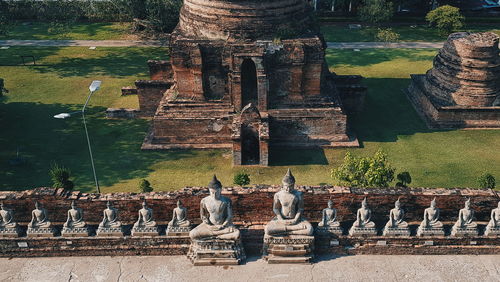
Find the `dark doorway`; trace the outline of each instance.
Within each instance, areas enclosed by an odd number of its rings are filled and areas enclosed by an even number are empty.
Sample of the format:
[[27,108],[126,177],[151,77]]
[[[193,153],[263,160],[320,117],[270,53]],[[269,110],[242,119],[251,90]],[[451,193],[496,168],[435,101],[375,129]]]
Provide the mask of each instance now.
[[251,103],[257,107],[258,96],[257,91],[257,80],[256,67],[254,63],[251,59],[245,59],[242,64],[241,69],[241,80],[242,108],[248,104]]
[[260,160],[260,153],[259,142],[258,131],[249,125],[242,125],[242,134],[241,138],[242,146],[241,150],[242,156],[242,165],[254,165],[259,164]]

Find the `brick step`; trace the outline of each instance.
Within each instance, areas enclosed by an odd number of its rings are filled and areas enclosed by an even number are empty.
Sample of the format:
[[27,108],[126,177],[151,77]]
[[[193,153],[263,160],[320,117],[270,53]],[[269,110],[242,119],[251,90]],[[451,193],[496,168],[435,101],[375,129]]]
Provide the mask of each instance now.
[[299,250],[295,250],[271,249],[272,250],[268,250],[268,253],[273,255],[289,257],[294,257],[303,256],[311,252],[310,251],[310,250],[303,249]]
[[196,266],[202,266],[221,265],[237,265],[239,264],[239,260],[237,259],[227,259],[215,258],[217,259],[211,258],[208,258],[204,259],[193,259],[193,265]]
[[308,256],[296,257],[281,257],[272,255],[268,255],[266,259],[269,264],[307,264],[311,262],[312,257]]

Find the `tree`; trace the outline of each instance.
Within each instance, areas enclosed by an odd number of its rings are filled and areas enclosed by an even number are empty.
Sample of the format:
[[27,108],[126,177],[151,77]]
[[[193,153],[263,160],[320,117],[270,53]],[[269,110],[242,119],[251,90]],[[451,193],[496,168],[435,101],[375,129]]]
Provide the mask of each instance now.
[[399,182],[395,185],[398,187],[408,187],[406,186],[412,182],[412,180],[409,172],[405,171],[400,173],[396,177]]
[[387,0],[365,0],[363,5],[359,8],[359,14],[360,20],[366,22],[376,24],[376,23],[385,22],[390,20],[394,14],[393,6],[392,2],[388,2]]
[[143,193],[145,193],[152,192],[153,190],[149,181],[145,179],[141,179],[140,183],[139,184],[139,191]]
[[392,30],[391,28],[384,29],[380,29],[379,27],[377,34],[375,36],[378,41],[385,42],[395,42],[399,41],[400,35]]
[[71,190],[75,187],[74,186],[73,182],[69,180],[71,174],[70,170],[63,166],[57,165],[59,164],[53,163],[49,171],[49,175],[51,178],[53,184],[52,187],[57,188],[63,188],[67,190]]
[[349,152],[346,153],[343,163],[338,168],[332,169],[332,177],[341,185],[345,185],[355,187],[388,187],[392,180],[393,182],[395,169],[390,166],[386,154],[379,150],[375,153],[373,157],[365,157],[359,158],[355,157]]
[[430,26],[437,27],[441,34],[448,34],[452,32],[460,29],[464,26],[464,22],[465,18],[460,13],[460,9],[452,6],[446,5],[438,8],[429,12],[426,16],[426,20],[428,21]]
[[480,188],[487,189],[494,189],[496,185],[496,181],[494,176],[491,174],[487,172],[485,172],[477,178],[478,183]]
[[236,173],[233,178],[233,183],[237,185],[242,186],[250,184],[250,181],[249,174],[243,171],[239,171],[241,172]]
[[178,22],[179,14],[180,9],[182,5],[182,1],[178,0],[146,0],[146,18],[149,22],[154,31],[161,32],[170,32],[174,29]]

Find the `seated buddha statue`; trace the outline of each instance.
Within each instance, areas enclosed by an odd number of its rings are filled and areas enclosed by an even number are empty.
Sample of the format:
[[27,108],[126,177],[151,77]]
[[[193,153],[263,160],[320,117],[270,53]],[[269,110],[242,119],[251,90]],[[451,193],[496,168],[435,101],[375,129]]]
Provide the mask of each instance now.
[[190,231],[189,235],[192,240],[209,240],[213,239],[232,240],[238,240],[240,237],[240,231],[232,224],[232,215],[231,200],[221,195],[222,185],[215,175],[208,186],[210,195],[201,200],[200,205],[200,214],[202,223]]
[[1,203],[0,204],[0,229],[13,229],[17,228],[17,224],[18,223],[14,222],[13,216],[11,211],[6,208],[3,202]]
[[83,219],[83,213],[82,209],[78,208],[76,205],[75,201],[72,201],[71,205],[71,209],[68,210],[67,215],[67,219],[63,226],[63,227],[70,228],[83,228],[87,225]]
[[172,220],[168,223],[168,227],[190,227],[190,222],[187,218],[187,209],[183,206],[181,201],[179,199],[177,202],[177,207],[173,209],[173,211]]
[[101,223],[99,224],[99,228],[120,228],[122,224],[121,223],[118,219],[118,212],[112,205],[110,201],[107,201],[107,205],[106,203],[107,208],[103,211],[103,219]]
[[133,228],[156,227],[157,223],[153,220],[153,216],[152,209],[148,207],[146,202],[145,199],[142,203],[142,207],[138,212],[138,220],[134,223]]
[[478,224],[474,222],[474,210],[472,210],[470,206],[471,204],[470,197],[465,203],[465,207],[459,211],[459,214],[458,219],[454,225],[453,228],[476,228]]
[[489,222],[486,227],[485,234],[486,236],[493,235],[500,235],[500,202],[498,202],[498,204],[497,208],[493,209],[491,212],[491,218]]
[[265,236],[279,236],[300,235],[309,236],[313,234],[313,229],[311,224],[303,217],[304,207],[304,203],[302,193],[294,189],[295,185],[295,179],[289,168],[282,181],[282,189],[275,194],[273,200],[273,211],[276,217],[270,221],[265,227]]
[[51,227],[51,223],[48,219],[47,213],[45,209],[41,206],[41,205],[38,201],[36,202],[35,203],[35,208],[32,212],[32,219],[28,226],[30,228],[36,229],[37,228],[49,228]]
[[319,227],[338,227],[341,225],[340,224],[337,220],[337,212],[335,208],[333,208],[333,201],[329,200],[327,204],[327,208],[323,209],[322,214],[322,218],[320,222],[318,224]]
[[357,210],[357,213],[356,220],[353,224],[353,227],[360,228],[375,228],[375,224],[371,219],[372,213],[370,209],[368,208],[367,201],[366,196],[362,202],[362,205],[360,209]]
[[390,210],[389,219],[385,227],[385,229],[406,228],[408,228],[408,224],[404,219],[404,215],[405,215],[404,211],[401,207],[400,199],[398,198],[399,199],[395,202],[395,206],[394,208]]
[[439,221],[440,212],[439,208],[436,207],[436,198],[434,198],[431,202],[430,207],[425,209],[424,212],[424,216],[423,220],[420,225],[421,228],[428,228],[426,229],[433,228],[442,228],[443,224]]

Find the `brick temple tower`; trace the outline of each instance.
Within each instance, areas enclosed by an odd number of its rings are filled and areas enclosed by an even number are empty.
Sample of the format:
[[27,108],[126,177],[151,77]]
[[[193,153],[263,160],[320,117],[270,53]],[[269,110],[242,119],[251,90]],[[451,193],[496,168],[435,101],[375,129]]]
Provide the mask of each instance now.
[[170,61],[148,61],[152,80],[136,82],[142,114],[153,116],[153,124],[142,149],[232,148],[234,165],[246,165],[251,164],[268,165],[270,148],[277,146],[305,147],[324,146],[357,146],[357,140],[350,134],[347,114],[359,110],[366,88],[359,85],[360,76],[338,76],[329,72],[325,59],[325,43],[312,23],[309,5],[303,0],[275,0],[271,1],[253,0],[184,0],[179,23],[170,38]]

